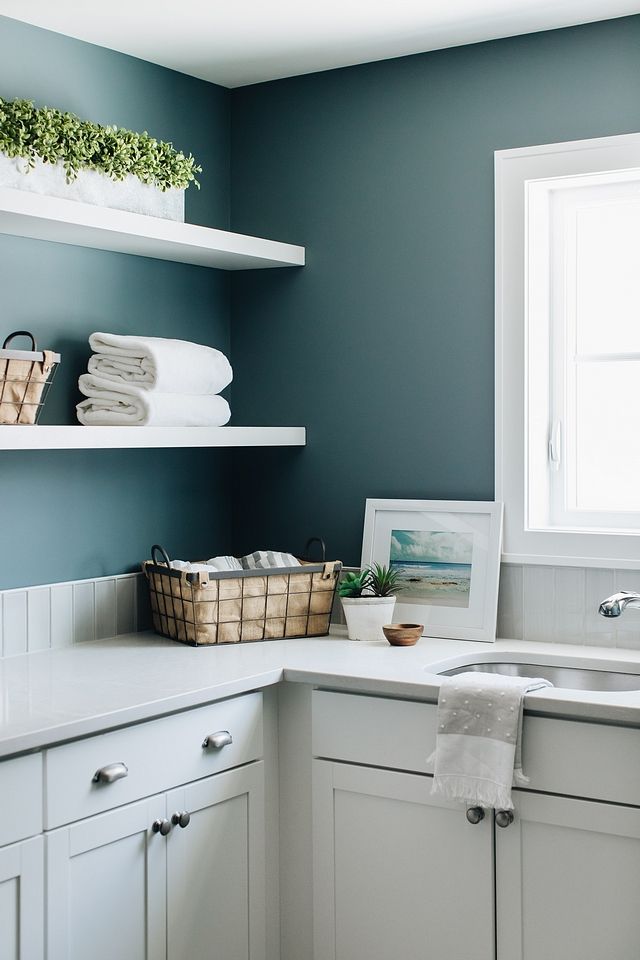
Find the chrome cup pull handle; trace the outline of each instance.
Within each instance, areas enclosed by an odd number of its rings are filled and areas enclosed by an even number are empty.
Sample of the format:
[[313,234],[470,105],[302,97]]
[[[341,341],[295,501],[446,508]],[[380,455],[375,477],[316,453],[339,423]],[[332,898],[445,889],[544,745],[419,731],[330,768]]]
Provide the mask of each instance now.
[[124,762],[115,762],[98,769],[95,773],[92,779],[94,783],[112,783],[120,779],[128,777],[128,768]]
[[223,730],[207,736],[202,743],[202,747],[205,749],[211,747],[215,749],[220,749],[233,743],[233,738],[229,731]]

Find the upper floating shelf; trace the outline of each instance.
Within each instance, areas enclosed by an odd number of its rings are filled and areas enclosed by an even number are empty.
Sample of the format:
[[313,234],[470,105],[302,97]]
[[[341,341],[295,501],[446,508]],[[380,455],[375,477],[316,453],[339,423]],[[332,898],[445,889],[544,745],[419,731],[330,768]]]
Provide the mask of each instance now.
[[300,246],[107,208],[70,200],[49,197],[0,186],[0,233],[50,241],[227,270],[254,269],[305,265],[305,248]]
[[37,450],[163,448],[194,447],[237,447],[304,446],[306,442],[306,432],[304,427],[183,427],[87,426],[72,425],[50,426],[45,425],[27,426],[0,426],[0,450]]

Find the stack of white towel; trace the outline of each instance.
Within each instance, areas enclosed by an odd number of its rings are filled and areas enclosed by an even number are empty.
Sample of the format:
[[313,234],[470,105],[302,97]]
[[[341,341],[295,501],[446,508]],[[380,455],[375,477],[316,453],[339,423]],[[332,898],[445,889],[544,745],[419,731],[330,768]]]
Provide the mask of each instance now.
[[216,349],[180,340],[146,337],[122,336],[97,332],[90,335],[89,344],[94,352],[88,363],[88,372],[79,377],[79,389],[87,399],[76,405],[78,420],[84,425],[206,426],[223,426],[230,418],[230,409],[227,401],[218,395],[232,380],[232,368],[226,356]]

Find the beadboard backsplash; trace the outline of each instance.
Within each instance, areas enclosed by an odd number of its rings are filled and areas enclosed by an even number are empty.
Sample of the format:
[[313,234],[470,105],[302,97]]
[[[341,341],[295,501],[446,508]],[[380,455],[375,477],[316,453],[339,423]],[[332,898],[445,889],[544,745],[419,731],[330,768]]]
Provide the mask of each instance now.
[[69,646],[76,643],[106,638],[147,628],[147,619],[144,586],[142,574],[122,575],[33,587],[0,591],[0,655],[7,656]]
[[[640,649],[640,611],[629,610],[617,619],[605,619],[598,614],[598,606],[604,598],[621,589],[640,591],[640,571],[503,564],[501,568],[497,635],[506,639],[581,644]],[[149,628],[149,616],[144,579],[140,573],[0,591],[0,656],[11,656],[111,637]],[[332,619],[335,624],[344,624],[340,602],[336,599]]]

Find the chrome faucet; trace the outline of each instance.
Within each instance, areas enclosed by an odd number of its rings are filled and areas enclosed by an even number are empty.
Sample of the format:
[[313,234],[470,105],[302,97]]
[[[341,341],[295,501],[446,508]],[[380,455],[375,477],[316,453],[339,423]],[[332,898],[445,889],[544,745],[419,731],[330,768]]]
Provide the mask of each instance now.
[[618,617],[623,613],[627,606],[640,607],[640,594],[635,592],[621,591],[602,601],[599,607],[599,614],[608,618]]

